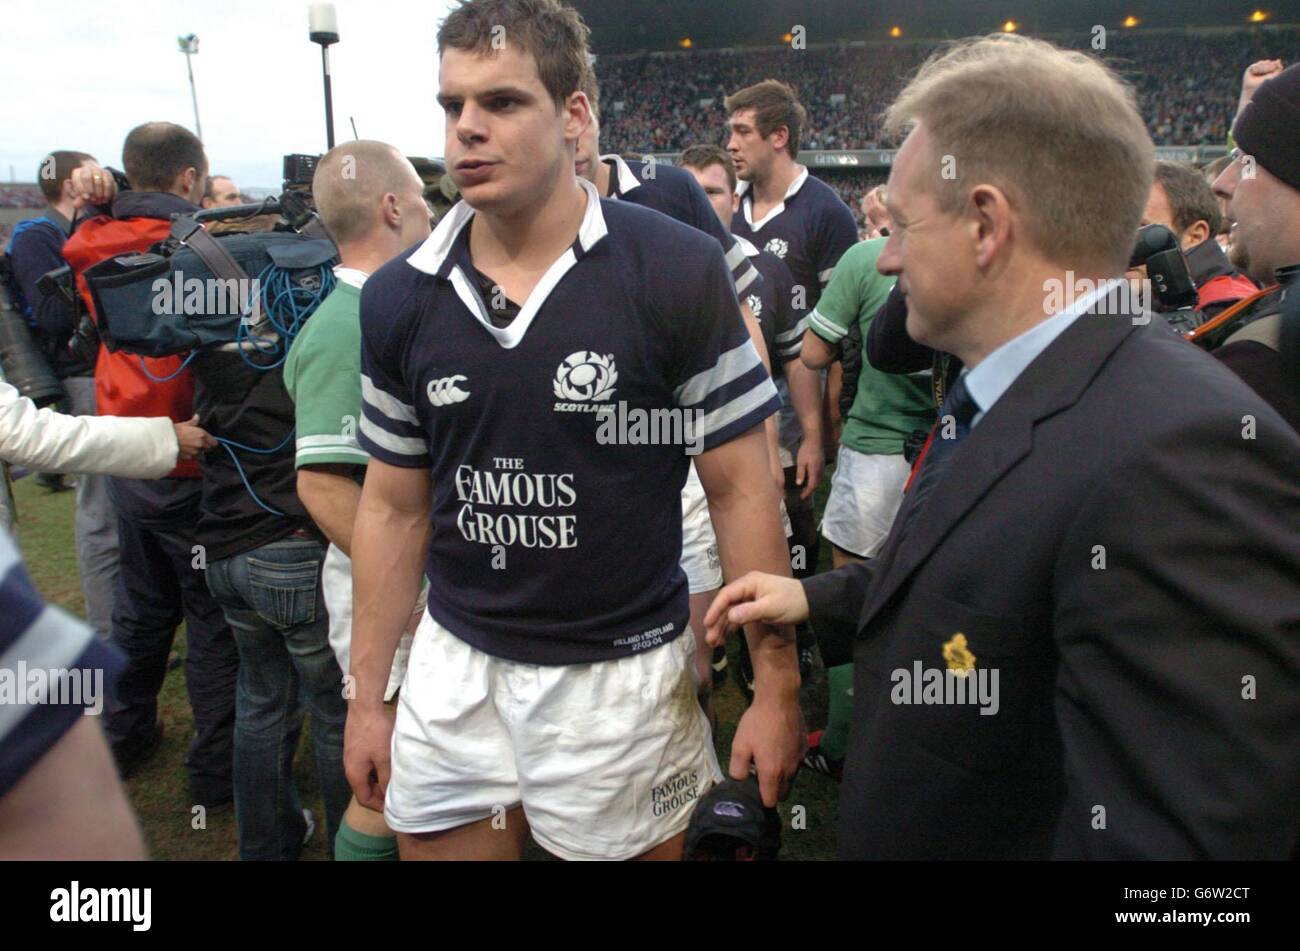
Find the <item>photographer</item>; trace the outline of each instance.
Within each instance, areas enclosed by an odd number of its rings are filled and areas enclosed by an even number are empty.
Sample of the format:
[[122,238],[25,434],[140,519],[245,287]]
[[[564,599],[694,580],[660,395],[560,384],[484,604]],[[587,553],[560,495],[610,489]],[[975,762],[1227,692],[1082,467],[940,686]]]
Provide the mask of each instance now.
[[1155,180],[1143,215],[1142,224],[1158,223],[1170,229],[1177,239],[1197,290],[1197,309],[1211,317],[1237,302],[1255,293],[1257,289],[1255,283],[1235,269],[1215,239],[1222,226],[1223,216],[1218,200],[1200,173],[1188,166],[1174,162],[1156,161]]
[[[236,674],[240,658],[221,610],[208,589],[202,569],[208,554],[196,545],[195,526],[199,516],[200,490],[198,464],[187,460],[159,480],[111,478],[108,489],[118,511],[120,562],[112,625],[114,640],[128,657],[105,723],[120,769],[127,775],[157,748],[163,730],[156,706],[176,628],[183,619],[186,624],[185,678],[197,731],[187,757],[191,802],[211,807],[230,801]],[[63,248],[89,311],[98,320],[83,275],[87,268],[110,257],[144,251],[170,234],[171,214],[197,212],[208,164],[201,142],[184,127],[160,122],[141,125],[129,132],[123,147],[123,161],[132,189],[113,196],[111,175],[97,167],[79,171],[95,185],[94,202],[111,196],[111,213],[87,219]],[[124,416],[166,416],[179,422],[194,414],[194,382],[179,357],[146,358],[101,347],[96,367],[96,400],[100,413]]]
[[[92,416],[96,414],[93,353],[73,353],[68,347],[80,315],[76,304],[57,290],[46,290],[41,277],[66,265],[62,249],[76,227],[76,217],[91,208],[85,198],[77,194],[71,179],[76,168],[94,166],[94,158],[83,152],[58,150],[44,157],[38,173],[39,186],[49,205],[43,215],[18,224],[8,249],[13,275],[14,302],[32,328],[32,334],[67,393],[66,411],[76,416]],[[102,640],[110,638],[113,602],[118,570],[117,516],[109,496],[105,477],[84,470],[76,485],[75,546],[88,624]]]

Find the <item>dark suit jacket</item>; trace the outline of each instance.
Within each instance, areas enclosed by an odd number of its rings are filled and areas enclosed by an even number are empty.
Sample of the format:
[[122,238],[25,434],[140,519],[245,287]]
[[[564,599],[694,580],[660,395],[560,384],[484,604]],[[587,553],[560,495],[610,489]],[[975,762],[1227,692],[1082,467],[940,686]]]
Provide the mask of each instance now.
[[[1300,438],[1263,400],[1206,353],[1178,338],[1161,319],[1139,327],[1129,317],[1086,314],[1032,362],[957,449],[903,545],[894,531],[878,558],[804,581],[825,663],[855,662],[853,727],[841,793],[839,850],[841,858],[1288,858],[1296,852],[1300,813]],[[978,705],[895,704],[896,670],[948,667],[943,650],[961,632],[978,670],[998,671],[998,713],[981,716]]]

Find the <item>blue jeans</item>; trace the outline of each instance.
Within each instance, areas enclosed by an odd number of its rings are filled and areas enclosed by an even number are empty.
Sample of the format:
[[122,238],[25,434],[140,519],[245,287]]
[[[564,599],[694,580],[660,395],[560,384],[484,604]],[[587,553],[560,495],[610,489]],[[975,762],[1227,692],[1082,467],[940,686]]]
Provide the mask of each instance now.
[[208,585],[225,613],[240,653],[234,741],[234,794],[240,854],[242,860],[297,860],[306,828],[293,775],[293,760],[302,726],[304,706],[312,714],[312,735],[328,828],[328,842],[332,843],[351,795],[342,764],[346,704],[342,695],[341,672],[328,641],[328,621],[319,581],[325,548],[319,541],[293,536],[208,565]]

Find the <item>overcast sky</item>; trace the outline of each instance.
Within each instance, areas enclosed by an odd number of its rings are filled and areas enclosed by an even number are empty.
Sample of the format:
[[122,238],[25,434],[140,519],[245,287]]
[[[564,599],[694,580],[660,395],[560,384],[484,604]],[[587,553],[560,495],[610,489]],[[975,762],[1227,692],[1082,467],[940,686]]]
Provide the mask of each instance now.
[[[115,0],[4,0],[3,28],[0,32],[0,179],[32,182],[43,156],[55,148],[87,151],[102,163],[121,168],[121,147],[127,131],[144,121],[167,120],[193,128],[194,119],[184,57],[178,50],[176,36],[195,32],[200,37],[200,51],[193,59],[203,137],[213,172],[232,175],[241,187],[280,188],[282,155],[293,152],[317,153],[326,150],[320,48],[309,41],[307,0]],[[408,155],[439,156],[443,151],[443,117],[435,102],[437,71],[435,33],[451,0],[335,0],[341,41],[330,48],[336,140],[351,138],[351,116],[361,137],[391,142]]]

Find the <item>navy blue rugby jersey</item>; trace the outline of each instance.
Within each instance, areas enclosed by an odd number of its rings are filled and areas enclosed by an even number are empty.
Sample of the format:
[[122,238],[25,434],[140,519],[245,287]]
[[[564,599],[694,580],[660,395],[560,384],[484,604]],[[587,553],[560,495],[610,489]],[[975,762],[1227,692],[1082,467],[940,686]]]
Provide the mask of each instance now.
[[703,189],[688,171],[650,158],[634,162],[633,166],[616,154],[602,155],[600,160],[611,166],[611,197],[648,207],[713,236],[723,248],[736,293],[743,300],[762,283],[762,278],[731,233],[722,224]]
[[0,798],[4,797],[85,715],[101,712],[125,661],[117,649],[99,641],[85,624],[54,606],[47,605],[36,590],[8,533],[0,530]]
[[795,284],[806,288],[806,309],[811,310],[828,282],[841,255],[858,241],[857,224],[850,209],[830,187],[804,169],[789,187],[783,201],[759,221],[753,221],[750,182],[739,181],[740,208],[732,222],[733,233],[783,260],[792,273]]
[[807,308],[798,306],[803,295],[795,295],[793,277],[785,263],[771,253],[760,250],[744,238],[737,238],[748,259],[753,263],[763,278],[762,283],[746,298],[751,311],[759,322],[764,340],[773,362],[773,377],[783,376],[782,365],[800,357],[803,333],[807,328]]
[[432,469],[432,541],[427,559],[430,614],[452,633],[486,653],[530,664],[577,664],[612,659],[668,643],[685,630],[689,617],[686,577],[680,568],[681,494],[690,458],[681,442],[706,451],[746,432],[779,409],[779,400],[743,324],[720,245],[694,229],[625,202],[601,200],[592,184],[581,180],[588,202],[576,241],[543,277],[510,325],[495,327],[473,276],[468,241],[474,210],[462,201],[425,242],[377,270],[362,290],[362,448],[386,464]]

